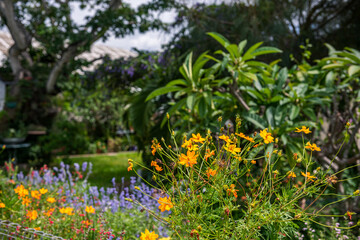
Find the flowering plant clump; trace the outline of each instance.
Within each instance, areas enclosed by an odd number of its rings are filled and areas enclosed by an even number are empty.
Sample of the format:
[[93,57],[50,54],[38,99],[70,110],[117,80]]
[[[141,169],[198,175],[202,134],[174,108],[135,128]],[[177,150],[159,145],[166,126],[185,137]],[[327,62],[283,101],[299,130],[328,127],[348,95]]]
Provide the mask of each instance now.
[[[290,156],[298,163],[291,167],[287,165],[285,159],[289,156],[282,153],[277,147],[279,142],[269,129],[262,129],[259,134],[255,132],[249,135],[240,132],[241,122],[237,117],[236,124],[236,129],[234,133],[224,132],[222,127],[219,134],[213,134],[209,130],[205,136],[199,133],[183,138],[181,145],[176,143],[174,131],[172,131],[173,146],[157,140],[153,140],[152,153],[156,158],[149,169],[163,194],[158,199],[158,206],[161,211],[170,213],[167,217],[156,216],[172,230],[171,239],[297,239],[300,224],[306,222],[316,222],[316,218],[325,216],[324,212],[334,203],[329,202],[320,208],[315,208],[314,203],[324,196],[324,192],[337,182],[336,173],[332,173],[317,166],[312,158],[313,151],[321,151],[320,147],[313,143],[308,142],[300,152],[295,152]],[[295,134],[301,135],[310,133],[309,128],[303,126],[294,130]],[[344,196],[340,201],[354,197],[355,195]],[[153,234],[151,239],[158,239]],[[347,229],[358,226],[354,224]],[[147,209],[152,214],[156,215],[151,210]],[[347,217],[345,214],[338,217]],[[136,188],[141,191],[141,187]]]
[[[159,195],[158,190],[149,187],[143,183],[137,182],[136,178],[132,177],[129,187],[124,187],[124,179],[122,179],[122,191],[118,191],[114,177],[112,188],[99,188],[88,184],[86,180],[91,172],[92,165],[85,162],[81,166],[75,163],[73,168],[62,163],[59,168],[49,169],[46,165],[38,171],[31,170],[26,177],[22,172],[18,173],[12,163],[6,163],[5,171],[0,171],[0,215],[1,219],[17,223],[24,227],[38,230],[68,239],[138,239],[140,235],[139,229],[150,229],[163,237],[168,237],[166,229],[150,214],[142,209],[145,208],[158,215],[164,217],[169,214],[158,209],[158,201],[149,197]],[[132,198],[142,205],[135,205],[130,201],[125,200]],[[135,190],[135,183],[140,186],[144,193]],[[168,209],[167,202],[164,209]],[[14,231],[13,235],[18,234]]]

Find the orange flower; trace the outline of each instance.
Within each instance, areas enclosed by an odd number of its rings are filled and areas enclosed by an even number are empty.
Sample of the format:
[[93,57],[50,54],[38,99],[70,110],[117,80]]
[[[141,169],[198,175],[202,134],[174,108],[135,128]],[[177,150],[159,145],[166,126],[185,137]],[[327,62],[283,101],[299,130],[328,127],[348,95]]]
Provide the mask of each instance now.
[[310,149],[312,151],[320,151],[322,150],[318,147],[317,146],[315,143],[311,144],[309,143],[311,142],[307,142],[305,147],[306,149]]
[[238,191],[240,190],[235,190],[235,184],[231,184],[229,188],[227,190],[228,195],[230,195],[232,193],[236,199],[238,197],[237,192]]
[[272,133],[268,133],[267,130],[268,129],[263,129],[265,130],[260,130],[260,136],[264,139],[264,143],[267,144],[272,143],[274,139],[271,134]]
[[34,229],[39,231],[40,230],[42,229],[39,227],[35,227]]
[[303,133],[308,134],[312,132],[308,129],[310,128],[307,128],[304,126],[303,125],[301,129],[297,128],[296,128],[295,132],[300,133],[301,132],[305,132]]
[[154,230],[153,232],[149,232],[146,228],[145,233],[143,233],[141,232],[140,240],[155,240],[160,236],[156,234],[155,234]]
[[158,171],[162,171],[163,170],[162,167],[161,167],[156,163],[158,162],[152,161],[151,164],[151,166],[155,166],[155,169]]
[[50,208],[47,212],[43,212],[45,213],[43,214],[49,217],[52,215],[55,209],[56,208]]
[[154,154],[155,156],[156,151],[159,149],[161,149],[161,147],[160,143],[155,143],[153,140],[153,143],[151,147],[152,151],[151,151],[153,156]]
[[80,222],[85,225],[87,227],[92,224],[90,223],[92,222],[90,222],[88,220]]
[[133,166],[132,160],[130,159],[128,159],[128,162],[129,166],[127,170],[130,171],[132,170]]
[[172,202],[171,201],[170,197],[166,197],[162,198],[160,197],[158,201],[159,205],[160,204],[159,208],[161,211],[162,212],[166,211],[170,211],[170,209],[174,207]]
[[187,151],[187,155],[181,154],[180,158],[178,159],[180,160],[179,163],[186,166],[187,167],[191,167],[198,162],[196,160],[198,156],[197,154],[196,156],[194,151]]
[[255,160],[251,160],[252,165],[253,164],[256,164],[256,161]]
[[21,198],[26,196],[29,195],[29,191],[26,189],[25,189],[23,185],[20,185],[14,189],[15,193],[17,193]]
[[220,138],[218,139],[221,139],[228,143],[234,143],[230,140],[229,136],[223,135],[222,135],[218,137]]
[[28,206],[31,202],[31,199],[27,197],[24,197],[22,200],[22,205]]
[[235,144],[233,144],[227,143],[225,147],[224,148],[225,150],[235,155],[240,152],[241,152],[241,148],[237,148]]
[[86,206],[85,211],[88,213],[93,213],[91,214],[95,213],[95,209],[91,206]]
[[67,208],[61,208],[59,209],[60,213],[66,214],[70,216],[70,215],[74,215],[73,208],[69,207],[65,207]]
[[206,152],[204,158],[206,162],[208,159],[209,158],[212,156],[215,156],[215,153],[213,149],[210,153],[210,150],[208,149],[206,149]]
[[33,211],[28,211],[26,215],[26,217],[30,218],[28,219],[31,220],[36,220],[36,219],[38,215],[37,211],[35,210],[31,210]]
[[192,135],[192,136],[191,140],[194,142],[198,142],[203,143],[205,140],[205,138],[202,138],[200,134],[201,133],[197,133],[197,135],[193,134]]
[[239,133],[235,133],[236,135],[249,141],[253,143],[255,142],[253,138],[250,137],[245,135],[246,134],[241,133],[237,134]]
[[41,197],[41,195],[39,191],[35,190],[36,191],[31,191],[31,196],[36,199],[40,199]]
[[296,176],[296,175],[293,171],[289,171],[288,174],[288,178],[295,178]]
[[209,176],[214,176],[216,174],[216,170],[214,170],[210,168],[208,168],[206,172],[206,173],[209,179],[211,177]]
[[316,179],[316,177],[311,175],[310,172],[306,172],[306,174],[302,172],[301,171],[301,175],[302,175],[306,178],[307,178],[312,181],[314,180],[312,179]]
[[0,203],[0,208],[5,208],[5,204],[4,203]]
[[40,194],[44,194],[48,192],[48,190],[43,188],[42,188],[39,190]]
[[52,203],[56,202],[55,198],[51,197],[48,197],[46,201],[50,203]]

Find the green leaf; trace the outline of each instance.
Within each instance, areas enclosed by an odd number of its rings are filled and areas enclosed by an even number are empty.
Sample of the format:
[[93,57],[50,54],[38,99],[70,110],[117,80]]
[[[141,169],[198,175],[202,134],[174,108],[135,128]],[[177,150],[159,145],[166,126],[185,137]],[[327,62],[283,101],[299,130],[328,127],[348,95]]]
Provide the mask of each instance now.
[[284,84],[285,83],[288,76],[288,73],[287,68],[282,68],[279,73],[278,76],[277,89],[281,91],[282,88]]
[[255,114],[249,113],[244,113],[242,116],[243,118],[252,123],[257,127],[263,129],[267,128],[264,126],[267,125],[265,121],[259,116]]
[[187,86],[187,82],[183,79],[176,79],[178,80],[174,80],[168,83],[166,86],[167,87],[178,85],[180,85]]
[[311,108],[307,108],[303,109],[303,111],[307,117],[308,116],[312,121],[316,122],[317,120],[316,114],[315,113],[313,109]]
[[199,115],[202,119],[205,118],[207,110],[206,103],[204,99],[205,98],[201,98],[198,105]]
[[274,128],[275,124],[274,119],[274,108],[272,107],[270,107],[266,109],[265,113],[268,123],[269,126],[271,126],[271,128]]
[[247,40],[244,40],[240,42],[238,46],[238,51],[239,57],[243,52],[245,45],[246,47],[247,41]]
[[329,69],[340,68],[344,66],[344,64],[342,63],[331,63],[333,64],[328,64],[322,67],[323,70]]
[[263,42],[258,42],[260,43],[257,43],[250,47],[246,52],[243,57],[243,61],[245,61],[254,57],[252,54]]
[[252,56],[257,56],[266,54],[275,53],[279,53],[283,52],[279,49],[274,47],[263,47],[259,48],[254,51],[253,50]]
[[211,36],[213,38],[217,41],[224,47],[226,48],[230,43],[225,37],[218,33],[214,32],[208,32],[207,35]]
[[192,111],[193,109],[193,107],[195,103],[195,96],[196,95],[192,94],[188,96],[186,100],[186,104],[188,108]]
[[348,69],[348,73],[350,77],[356,74],[360,71],[360,66],[355,65],[351,65]]
[[174,86],[169,86],[171,87],[164,86],[166,87],[162,87],[157,89],[150,93],[148,97],[145,100],[145,102],[149,101],[149,100],[154,98],[160,95],[162,95],[166,94],[170,92],[178,91],[183,89],[182,87]]
[[300,110],[300,107],[296,105],[293,105],[290,110],[290,116],[289,114],[290,120],[294,120],[299,114]]

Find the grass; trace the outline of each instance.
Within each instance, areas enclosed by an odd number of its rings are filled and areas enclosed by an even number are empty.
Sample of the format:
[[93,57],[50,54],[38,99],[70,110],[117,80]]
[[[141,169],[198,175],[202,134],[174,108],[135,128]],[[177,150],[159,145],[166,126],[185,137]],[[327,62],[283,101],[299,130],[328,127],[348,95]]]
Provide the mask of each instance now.
[[133,171],[127,172],[128,165],[128,160],[129,158],[137,161],[141,161],[141,157],[140,153],[136,152],[121,152],[115,155],[95,155],[79,156],[67,158],[58,158],[57,165],[62,161],[67,164],[80,163],[80,167],[83,162],[90,162],[93,164],[93,168],[92,173],[89,177],[88,182],[99,187],[111,187],[112,185],[111,181],[114,176],[118,184],[121,183],[121,178],[124,177],[126,182],[128,182],[131,176],[137,176]]

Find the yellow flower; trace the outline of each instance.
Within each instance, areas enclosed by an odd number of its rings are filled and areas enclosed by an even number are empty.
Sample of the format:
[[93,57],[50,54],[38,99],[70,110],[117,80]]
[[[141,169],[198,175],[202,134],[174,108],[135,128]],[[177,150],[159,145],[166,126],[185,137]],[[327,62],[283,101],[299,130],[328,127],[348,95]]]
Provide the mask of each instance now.
[[15,193],[17,193],[21,198],[26,196],[29,195],[29,191],[26,189],[25,189],[23,185],[20,185],[14,189]]
[[160,197],[158,201],[159,205],[160,204],[159,208],[161,211],[162,212],[166,211],[170,211],[171,208],[173,208],[173,203],[171,201],[170,197],[166,197],[162,198]]
[[309,143],[311,142],[307,142],[305,147],[306,149],[310,149],[312,151],[320,151],[322,150],[318,147],[317,146],[315,143],[311,144]]
[[36,220],[36,219],[38,215],[37,211],[35,210],[31,210],[33,211],[28,211],[26,215],[29,219],[30,220]]
[[46,212],[44,212],[44,216],[45,215],[49,217],[51,216],[55,209],[56,208],[51,208]]
[[22,200],[22,205],[28,206],[31,202],[31,199],[27,197],[24,197]]
[[143,233],[141,232],[140,240],[155,240],[160,236],[156,234],[155,234],[154,230],[153,232],[148,232],[150,231],[146,229],[145,232],[146,233]]
[[162,171],[163,170],[162,167],[161,167],[156,163],[158,162],[152,161],[151,164],[151,166],[155,166],[155,169],[158,171]]
[[41,195],[39,191],[35,190],[36,191],[31,191],[31,196],[36,199],[40,199],[41,197]]
[[225,150],[235,155],[240,152],[241,152],[241,148],[237,148],[235,144],[233,144],[227,143],[225,147],[224,148]]
[[202,138],[200,134],[201,133],[197,133],[197,135],[193,134],[192,135],[192,136],[191,140],[194,142],[198,142],[203,143],[205,140],[205,138]]
[[222,135],[218,137],[220,138],[218,139],[221,139],[228,143],[234,143],[230,140],[229,136],[223,135]]
[[228,195],[230,195],[232,193],[236,199],[238,197],[237,192],[238,191],[240,190],[235,190],[235,185],[233,184],[231,184],[229,188],[227,190]]
[[210,168],[208,168],[206,172],[206,173],[209,179],[211,177],[209,176],[214,176],[216,174],[216,170],[214,170]]
[[302,175],[306,178],[307,178],[312,181],[314,180],[312,179],[316,179],[316,177],[311,175],[310,172],[306,172],[306,174],[302,172],[301,171],[301,175]]
[[302,128],[301,129],[297,128],[296,128],[295,132],[300,133],[300,132],[304,132],[306,134],[312,133],[311,132],[308,127],[307,129],[306,126],[302,126]]
[[186,166],[187,167],[191,167],[198,162],[196,160],[198,156],[197,154],[196,156],[194,151],[187,151],[187,155],[181,154],[180,158],[178,159],[180,160],[179,163]]
[[65,207],[67,208],[61,208],[59,209],[60,213],[66,214],[69,215],[74,215],[73,208],[69,207]]
[[260,130],[260,136],[264,139],[264,143],[267,144],[272,143],[274,141],[274,137],[271,136],[271,133],[269,133],[268,134],[267,129],[263,129],[265,130]]
[[256,161],[255,160],[251,160],[252,165],[253,164],[256,164]]
[[86,207],[85,211],[88,213],[95,213],[95,209],[91,206],[86,206]]
[[151,147],[152,151],[152,155],[156,155],[155,154],[158,149],[161,149],[161,147],[160,143],[155,143],[153,140],[153,143]]
[[167,238],[161,238],[158,240],[171,240],[171,238],[169,237],[165,237]]
[[35,227],[34,229],[39,231],[40,230],[42,229],[39,227]]
[[5,208],[5,204],[4,203],[0,203],[0,208]]
[[289,171],[288,174],[288,178],[295,178],[296,176],[296,175],[293,171]]
[[48,190],[43,188],[42,188],[39,190],[41,194],[44,194],[48,192]]
[[55,198],[51,197],[48,197],[46,201],[50,203],[52,203],[56,202]]

